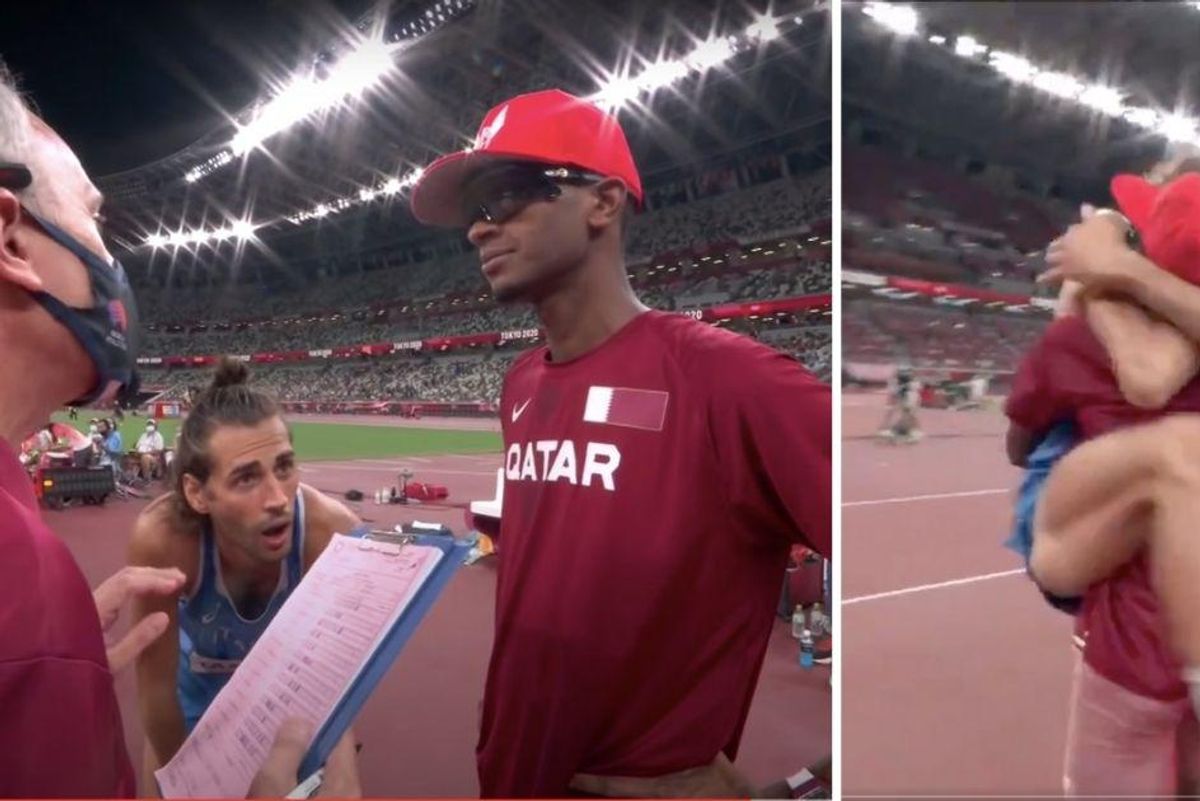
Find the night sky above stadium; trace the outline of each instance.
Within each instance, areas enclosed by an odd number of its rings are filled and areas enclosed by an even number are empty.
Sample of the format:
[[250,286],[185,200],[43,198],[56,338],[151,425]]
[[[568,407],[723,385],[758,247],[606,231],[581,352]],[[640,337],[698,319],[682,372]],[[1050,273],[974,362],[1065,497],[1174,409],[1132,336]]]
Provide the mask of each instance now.
[[0,54],[46,118],[74,148],[92,174],[102,176],[144,164],[179,150],[220,125],[225,112],[237,111],[264,89],[264,73],[296,66],[302,46],[327,40],[335,25],[352,20],[370,5],[366,0],[175,0],[166,2],[126,0],[56,0],[51,2],[5,3]]

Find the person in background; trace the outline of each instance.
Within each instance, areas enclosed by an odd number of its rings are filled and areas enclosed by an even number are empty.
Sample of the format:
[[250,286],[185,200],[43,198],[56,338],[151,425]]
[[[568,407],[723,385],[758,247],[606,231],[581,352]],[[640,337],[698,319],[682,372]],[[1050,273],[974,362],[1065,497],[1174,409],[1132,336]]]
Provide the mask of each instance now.
[[154,480],[160,477],[164,466],[163,459],[165,448],[164,440],[154,420],[148,420],[144,431],[139,437],[136,447],[139,458],[139,467],[142,477],[147,480]]
[[[6,67],[0,61],[0,354],[0,586],[0,797],[132,798],[136,790],[113,679],[166,631],[168,615],[148,615],[112,641],[123,611],[135,599],[174,597],[185,578],[178,570],[139,566],[126,567],[92,590],[67,546],[41,519],[33,487],[15,452],[21,441],[64,405],[106,403],[135,380],[136,305],[123,270],[107,250],[96,222],[103,199],[68,145],[26,105]],[[251,791],[258,796],[284,796],[295,786],[302,753],[295,721],[278,738]],[[326,780],[340,788],[341,762],[330,758]],[[341,757],[353,752],[353,743],[343,743]]]

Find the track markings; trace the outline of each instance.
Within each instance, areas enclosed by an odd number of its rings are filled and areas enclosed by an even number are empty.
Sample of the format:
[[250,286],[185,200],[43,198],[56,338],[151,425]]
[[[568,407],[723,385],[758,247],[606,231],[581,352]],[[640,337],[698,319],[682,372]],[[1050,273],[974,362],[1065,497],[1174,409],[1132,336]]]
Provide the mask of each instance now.
[[1014,493],[1014,488],[1001,488],[999,489],[991,489],[920,495],[846,502],[842,504],[843,508],[883,505],[970,497],[974,497]]
[[1001,578],[1019,575],[1025,575],[1026,571],[1022,568],[979,575],[969,577],[922,585],[850,598],[842,601],[842,606],[942,589],[950,587],[968,585]]
[[[302,473],[319,473],[326,470],[339,471],[365,472],[395,474],[406,466],[402,464],[397,464],[393,466],[380,466],[347,462],[340,463],[320,462],[313,462],[299,467]],[[494,479],[496,471],[478,471],[430,468],[423,466],[414,466],[414,471],[422,475],[456,475],[489,477]]]

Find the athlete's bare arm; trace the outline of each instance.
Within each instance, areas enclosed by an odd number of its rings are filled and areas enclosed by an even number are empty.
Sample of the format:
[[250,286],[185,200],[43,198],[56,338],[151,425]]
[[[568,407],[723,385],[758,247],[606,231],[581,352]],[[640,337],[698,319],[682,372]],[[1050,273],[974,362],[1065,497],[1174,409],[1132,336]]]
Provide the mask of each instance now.
[[306,521],[305,545],[303,557],[303,568],[306,572],[324,550],[335,533],[345,534],[359,526],[361,522],[353,512],[341,502],[308,485],[301,484],[300,489],[304,497]]
[[[157,765],[161,766],[171,759],[184,741],[186,734],[184,717],[177,695],[177,673],[179,653],[178,612],[179,595],[136,599],[133,608],[133,621],[157,611],[165,612],[170,617],[166,631],[139,656],[137,663],[138,704],[143,727]],[[179,568],[187,578],[180,593],[189,593],[196,582],[199,565],[198,527],[183,524],[174,510],[174,493],[158,499],[146,507],[137,518],[128,549],[128,564]]]
[[1200,349],[1181,331],[1172,325],[1155,317],[1135,303],[1116,296],[1098,296],[1085,299],[1084,306],[1087,321],[1108,352],[1121,393],[1130,404],[1145,409],[1160,409],[1200,372]]

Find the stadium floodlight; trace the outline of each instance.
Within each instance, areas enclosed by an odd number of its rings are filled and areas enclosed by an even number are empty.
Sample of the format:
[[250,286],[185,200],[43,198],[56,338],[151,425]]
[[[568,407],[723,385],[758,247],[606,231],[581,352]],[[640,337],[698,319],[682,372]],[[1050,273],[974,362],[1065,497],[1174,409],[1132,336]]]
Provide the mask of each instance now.
[[775,18],[769,14],[756,14],[753,21],[745,30],[745,36],[765,44],[779,39],[782,34]]
[[198,165],[185,174],[185,181],[189,183],[193,183],[232,161],[233,156],[231,152],[226,150]]
[[1077,99],[1083,105],[1110,116],[1119,116],[1124,109],[1124,99],[1122,93],[1109,87],[1101,85],[1092,85],[1086,87]]
[[1131,123],[1140,127],[1151,129],[1155,128],[1159,125],[1160,116],[1156,111],[1146,108],[1133,107],[1125,109],[1121,117]]
[[[714,68],[744,49],[752,41],[769,41],[777,35],[781,18],[757,14],[753,23],[740,34],[709,38],[680,59],[654,61],[635,76],[623,75],[612,77],[587,100],[618,108],[641,93],[667,86],[692,74]],[[360,188],[348,195],[326,199],[305,211],[296,211],[275,221],[259,223],[258,228],[284,221],[297,226],[338,213],[357,205],[372,202],[381,196],[391,197],[413,187],[422,176],[424,168],[415,168],[402,177],[390,177],[373,187]],[[366,46],[357,50],[358,62],[348,57],[342,59],[322,85],[332,83],[343,90],[343,94],[335,97],[333,90],[323,90],[326,105],[337,102],[355,86],[364,87],[371,85],[370,75],[390,66],[393,47],[376,41],[372,50]],[[251,137],[253,126],[259,125],[256,136],[266,131],[270,120],[278,121],[299,115],[301,107],[298,101],[290,100],[272,111],[263,110],[252,123],[239,131],[239,136]],[[437,8],[462,8],[474,5],[470,0],[443,0],[440,5],[426,11],[430,19]],[[233,157],[229,150],[198,167],[211,173],[210,163],[228,163]],[[297,87],[312,86],[311,81],[295,83],[274,99],[293,98]],[[184,233],[164,238],[166,244],[178,245]],[[347,76],[346,70],[355,63],[360,67],[359,74]],[[421,20],[409,24],[423,33],[427,27]],[[197,232],[201,241],[212,233]],[[791,21],[800,25],[802,16],[798,15]],[[308,107],[315,110],[315,102],[309,102]],[[246,231],[247,237],[254,232],[252,228]],[[238,147],[251,146],[243,141]],[[151,245],[149,237],[143,244]],[[239,236],[235,225],[234,236]]]
[[625,76],[615,76],[610,78],[602,89],[589,98],[591,100],[599,105],[610,108],[619,108],[638,96],[643,87],[649,91],[664,84],[640,86],[638,81]]
[[697,70],[704,71],[716,66],[729,59],[734,53],[734,46],[730,38],[718,37],[708,39],[692,51],[686,60],[688,65]]
[[401,180],[401,188],[411,188],[418,182],[423,175],[425,170],[424,167],[419,167],[410,172],[405,178]]
[[994,69],[1014,82],[1023,83],[1031,83],[1038,71],[1028,60],[1015,54],[996,50],[992,50],[989,55],[989,62]]
[[232,223],[229,229],[233,236],[240,240],[246,240],[253,237],[256,227],[253,223],[247,220],[239,220]]
[[1074,77],[1064,73],[1048,71],[1041,71],[1033,78],[1033,85],[1046,92],[1065,99],[1074,99],[1081,95],[1085,88],[1084,84]]
[[[681,58],[659,60],[645,67],[635,75],[619,74],[610,76],[596,92],[585,99],[609,108],[620,108],[643,92],[651,92],[670,85],[694,72],[703,72],[718,66],[731,58],[751,42],[769,42],[782,36],[778,18],[759,13],[741,35],[711,36]],[[799,25],[800,16],[793,21]]]
[[1198,135],[1197,124],[1196,120],[1177,113],[1171,113],[1162,116],[1156,128],[1159,133],[1171,141],[1178,142],[1196,142]]
[[393,67],[392,55],[397,47],[378,39],[369,39],[339,60],[324,80],[317,81],[311,78],[298,78],[261,108],[250,123],[240,128],[229,145],[234,155],[241,155],[258,146],[268,138],[317,112],[333,106],[347,97],[357,96],[378,83]]
[[687,76],[689,68],[684,62],[677,60],[663,60],[650,65],[641,72],[635,81],[629,82],[637,89],[643,89],[649,91],[668,85]]
[[248,220],[236,220],[229,225],[209,230],[196,229],[189,231],[181,229],[165,235],[160,232],[146,237],[143,244],[155,249],[169,246],[175,248],[205,244],[211,242],[222,242],[232,238],[242,241],[252,238],[258,226]]
[[[966,35],[956,37],[954,48],[955,53],[960,56],[971,58],[981,55],[987,52],[988,48],[977,41],[973,36]],[[945,43],[945,37],[936,37],[942,40],[938,43]],[[932,42],[935,37],[931,37]]]
[[875,20],[875,22],[898,35],[907,36],[913,35],[918,32],[920,22],[918,14],[913,7],[907,5],[879,2],[868,2],[862,7],[863,13]]
[[[967,57],[987,53],[986,63],[999,73],[1015,83],[1028,85],[1059,98],[1073,101],[1086,108],[1127,122],[1176,142],[1189,142],[1200,146],[1200,121],[1179,113],[1169,114],[1150,108],[1126,105],[1126,94],[1119,89],[1099,83],[1092,83],[1069,74],[1041,67],[1015,53],[990,48],[973,37],[962,35],[954,40],[954,53]],[[909,35],[919,27],[920,20],[915,11],[907,7],[868,1],[862,8],[862,12],[899,35]],[[928,37],[933,44],[945,45],[947,40],[942,35]],[[1200,0],[1187,3],[1200,10]]]

